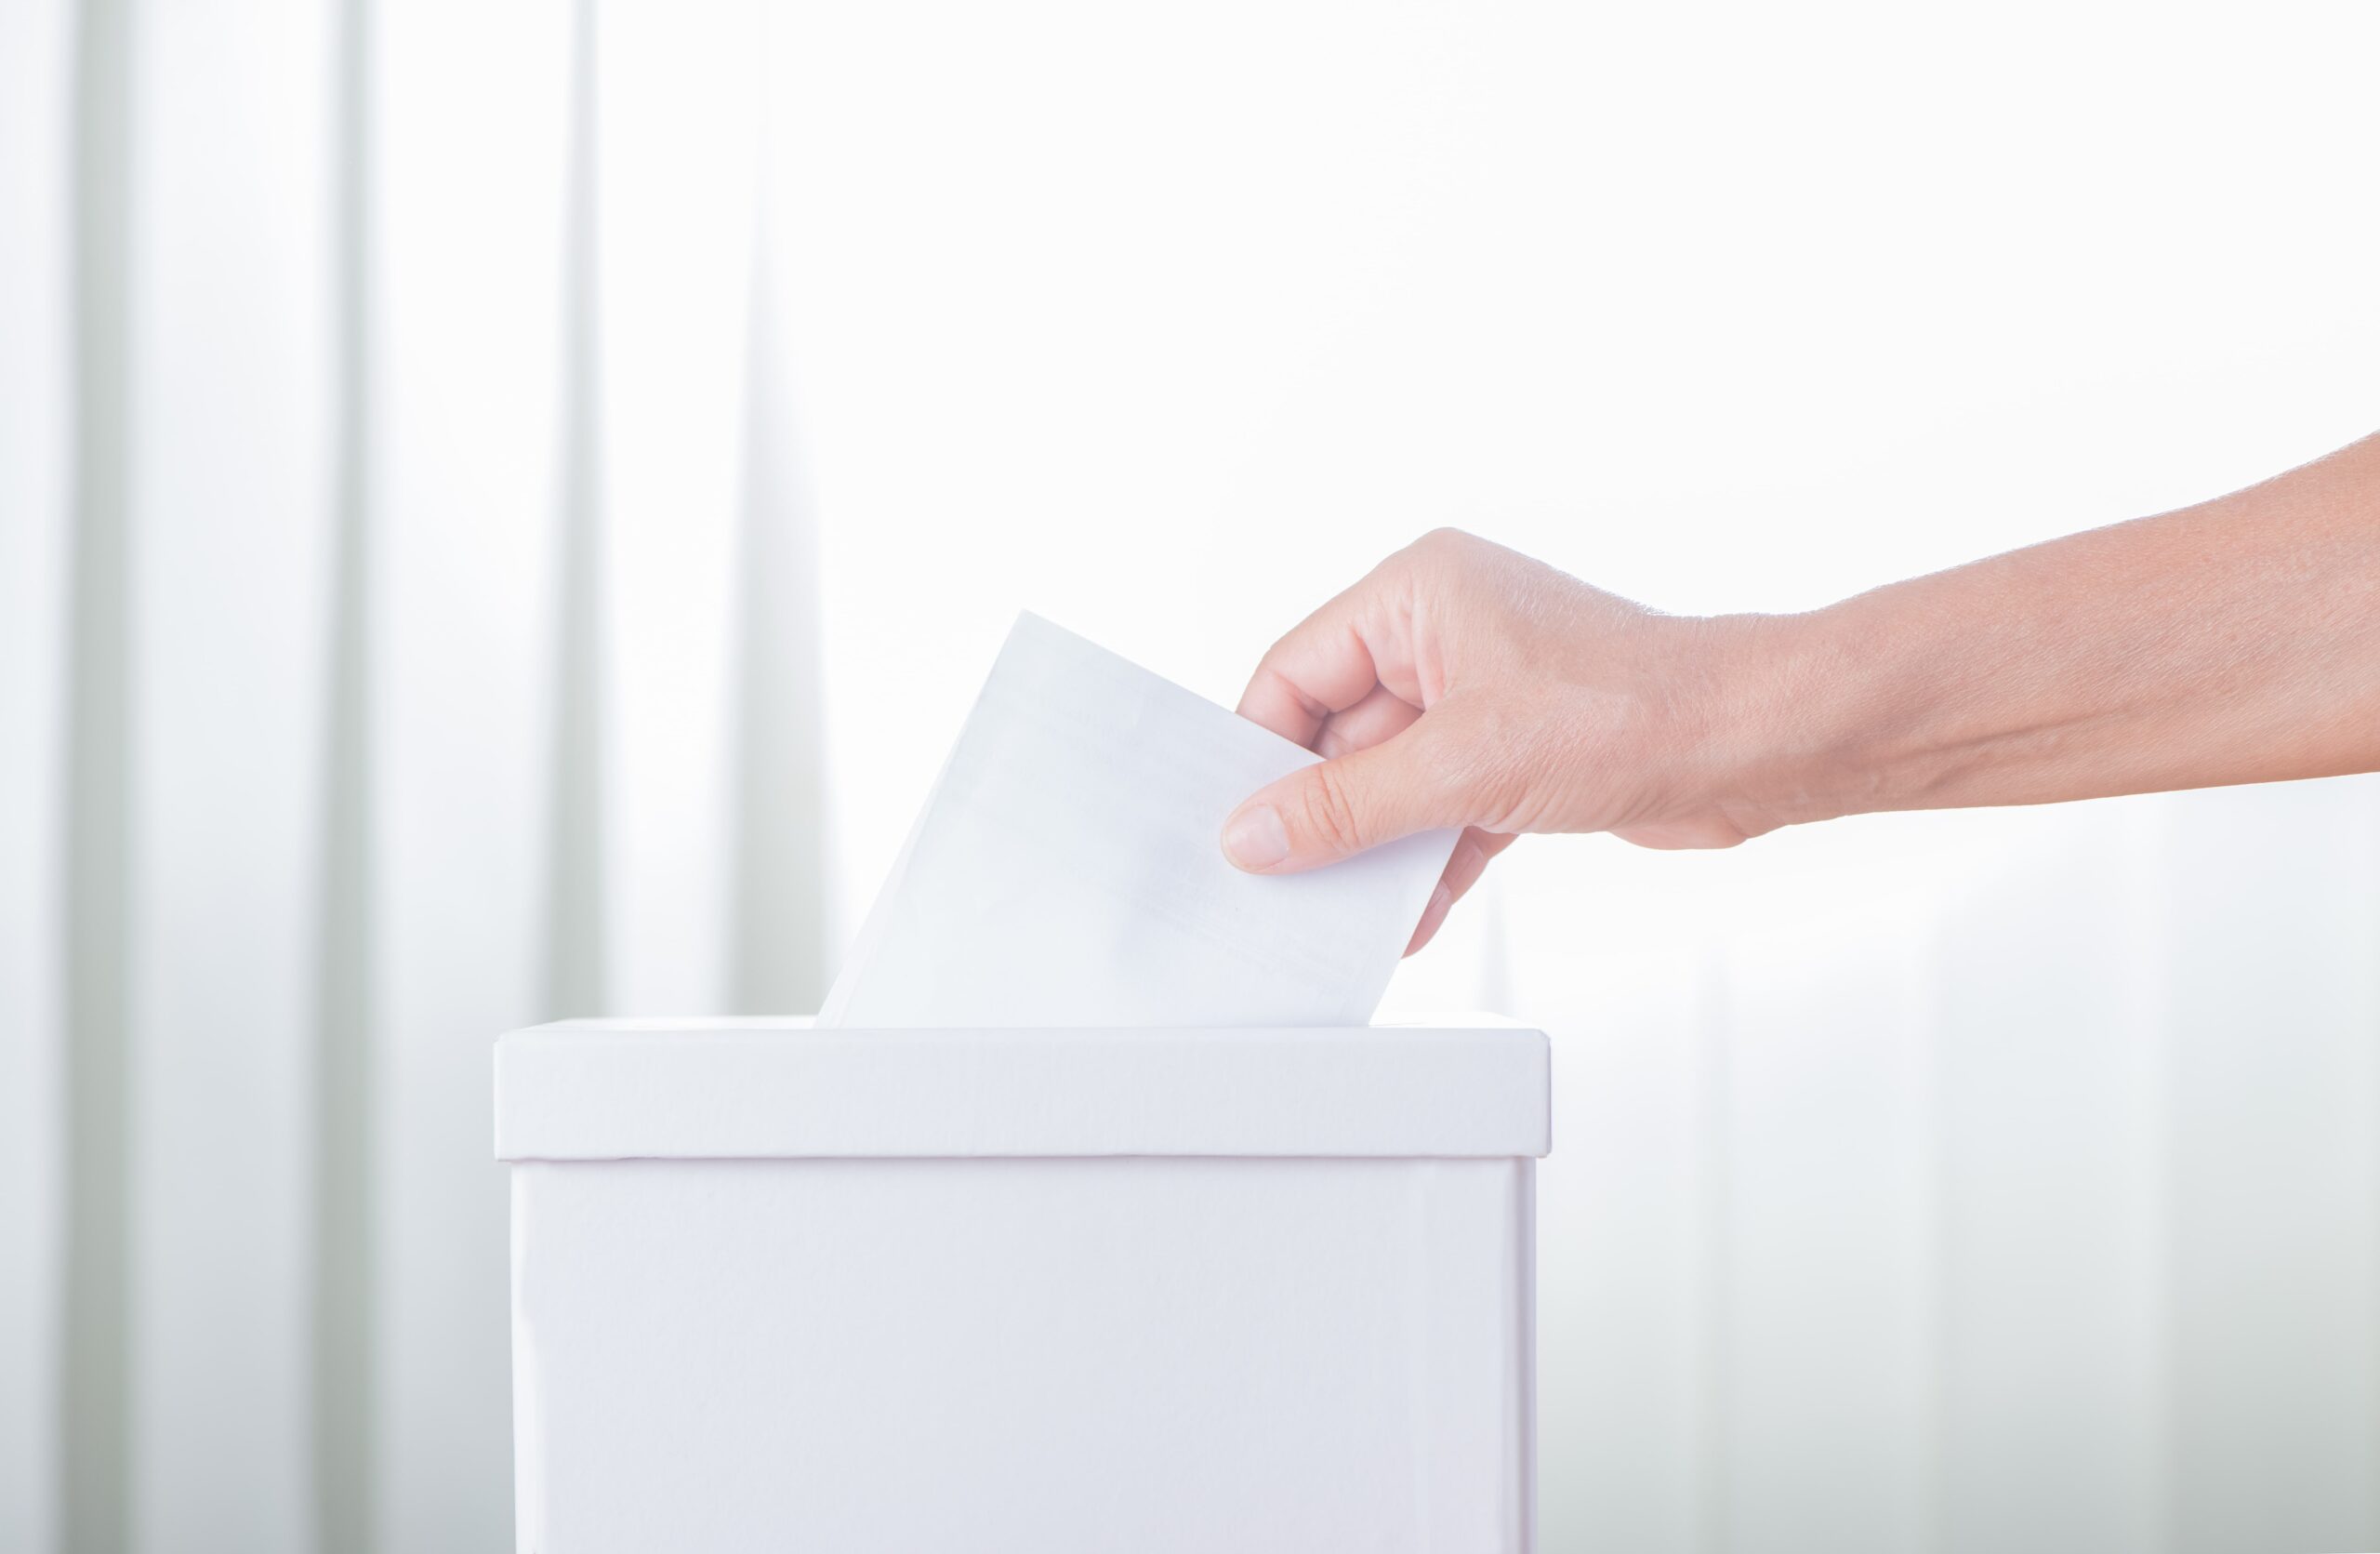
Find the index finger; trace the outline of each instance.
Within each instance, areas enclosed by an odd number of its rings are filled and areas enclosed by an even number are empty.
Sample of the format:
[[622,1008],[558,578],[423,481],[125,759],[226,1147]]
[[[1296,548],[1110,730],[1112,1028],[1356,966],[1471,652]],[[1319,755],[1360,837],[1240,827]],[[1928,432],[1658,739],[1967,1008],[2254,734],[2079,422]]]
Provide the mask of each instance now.
[[1419,707],[1418,697],[1406,696],[1395,654],[1382,651],[1384,636],[1374,622],[1376,583],[1368,578],[1319,608],[1271,647],[1260,662],[1238,703],[1238,713],[1311,750],[1328,718],[1359,704],[1380,685]]

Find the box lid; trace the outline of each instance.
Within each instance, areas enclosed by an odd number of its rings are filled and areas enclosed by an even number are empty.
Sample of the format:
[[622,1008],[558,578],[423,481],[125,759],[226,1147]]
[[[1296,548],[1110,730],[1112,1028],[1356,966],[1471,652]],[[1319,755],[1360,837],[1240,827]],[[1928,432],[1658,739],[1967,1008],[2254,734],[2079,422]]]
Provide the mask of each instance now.
[[1545,1155],[1550,1144],[1548,1043],[1542,1033],[1488,1016],[1360,1029],[816,1030],[807,1019],[575,1020],[504,1035],[496,1051],[496,1155],[506,1162],[648,1159],[1158,1156],[1500,1158]]

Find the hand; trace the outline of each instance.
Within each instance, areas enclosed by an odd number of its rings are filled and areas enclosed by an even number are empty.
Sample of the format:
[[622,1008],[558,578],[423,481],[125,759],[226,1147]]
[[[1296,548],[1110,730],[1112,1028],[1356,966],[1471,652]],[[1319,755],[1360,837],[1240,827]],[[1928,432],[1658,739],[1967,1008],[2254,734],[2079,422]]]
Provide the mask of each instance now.
[[1495,544],[1443,529],[1394,555],[1279,641],[1263,658],[1238,706],[1242,714],[1328,758],[1265,788],[1236,810],[1223,830],[1225,854],[1242,869],[1268,874],[1309,869],[1416,830],[1460,827],[1463,832],[1407,951],[1421,948],[1493,857],[1523,831],[1608,830],[1648,847],[1726,847],[1780,823],[1742,788],[1730,723],[1753,699],[1735,687],[1753,661],[1760,618],[1698,619],[1659,616]]
[[1327,757],[1247,800],[1224,823],[1223,848],[1237,866],[1260,873],[1304,870],[1421,829],[1464,828],[1409,949],[1418,949],[1516,832],[1604,830],[1654,847],[1725,847],[1785,824],[1879,810],[2020,804],[2380,770],[2380,435],[2260,485],[2186,510],[2088,532],[1870,591],[1805,616],[1661,617],[1495,545],[1449,530],[1426,536],[1316,613],[1267,653],[1241,701],[1240,712]]

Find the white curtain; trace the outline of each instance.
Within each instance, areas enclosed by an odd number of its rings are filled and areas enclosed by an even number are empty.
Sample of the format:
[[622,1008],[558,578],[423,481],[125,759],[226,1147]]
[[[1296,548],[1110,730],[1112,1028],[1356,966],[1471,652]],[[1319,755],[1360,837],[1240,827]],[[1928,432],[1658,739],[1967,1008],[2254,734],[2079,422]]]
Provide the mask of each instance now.
[[[1657,15],[1652,8],[1234,0],[1195,7],[522,0],[0,0],[0,1549],[454,1554],[509,1545],[504,1184],[488,1153],[488,1041],[556,1013],[799,1010],[813,1004],[1012,611],[1031,606],[1226,701],[1268,637],[1418,530],[1456,521],[1668,608],[1800,608],[1890,577],[2215,493],[2380,427],[2375,20],[2353,6],[2255,17]],[[1493,1005],[1556,1034],[1556,1151],[1541,1177],[1543,1522],[1549,1550],[2252,1550],[2380,1546],[2380,785],[2360,779],[2029,812],[1869,818],[1688,857],[1567,838],[1519,846],[1392,994],[1402,1010]]]

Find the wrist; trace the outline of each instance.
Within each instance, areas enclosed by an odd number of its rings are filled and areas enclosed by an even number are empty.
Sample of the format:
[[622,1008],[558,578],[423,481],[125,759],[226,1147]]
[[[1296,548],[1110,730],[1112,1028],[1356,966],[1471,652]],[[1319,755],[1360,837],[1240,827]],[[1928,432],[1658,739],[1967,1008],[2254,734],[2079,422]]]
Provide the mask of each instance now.
[[1851,602],[1797,615],[1724,617],[1712,621],[1726,642],[1719,715],[1713,732],[1717,802],[1751,835],[1788,826],[1904,806],[1895,790],[1907,765],[1895,752],[1899,739],[1887,714],[1889,667]]

